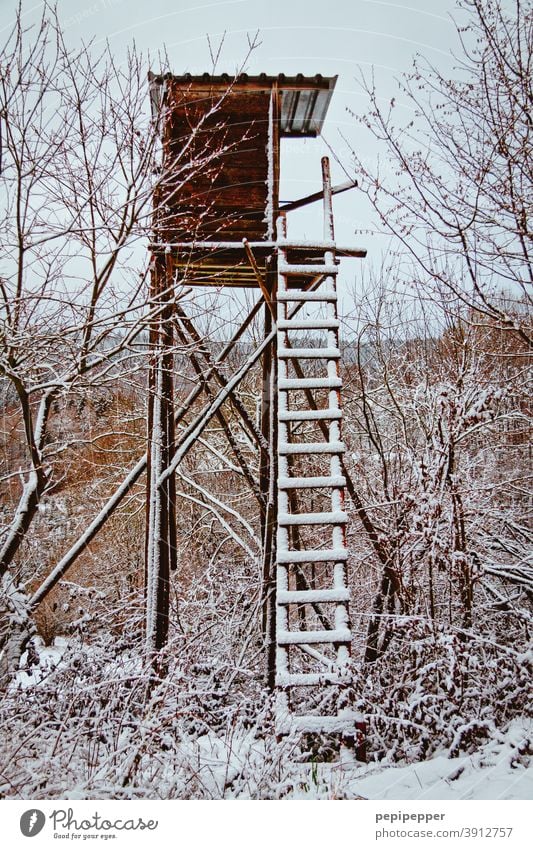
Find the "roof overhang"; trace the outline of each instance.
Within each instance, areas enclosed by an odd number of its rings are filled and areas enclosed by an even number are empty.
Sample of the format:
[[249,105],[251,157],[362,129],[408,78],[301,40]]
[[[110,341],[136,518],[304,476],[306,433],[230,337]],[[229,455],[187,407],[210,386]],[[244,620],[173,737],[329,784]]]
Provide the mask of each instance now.
[[282,74],[271,76],[264,73],[256,76],[241,74],[235,77],[227,74],[215,75],[205,73],[201,75],[149,75],[152,92],[152,105],[157,109],[160,102],[159,89],[167,79],[180,87],[202,90],[207,89],[222,89],[227,88],[234,92],[272,91],[276,86],[280,94],[280,137],[314,137],[320,134],[338,76],[326,77],[319,74],[312,76],[297,75],[289,76]]

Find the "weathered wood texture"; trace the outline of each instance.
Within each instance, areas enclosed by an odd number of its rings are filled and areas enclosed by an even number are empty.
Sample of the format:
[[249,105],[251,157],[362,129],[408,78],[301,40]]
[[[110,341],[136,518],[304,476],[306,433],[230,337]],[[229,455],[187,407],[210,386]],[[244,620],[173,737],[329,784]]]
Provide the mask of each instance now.
[[227,85],[187,86],[169,79],[166,94],[168,111],[164,131],[164,170],[175,175],[175,184],[170,180],[167,190],[166,207],[161,236],[168,241],[208,239],[239,241],[245,237],[251,240],[265,239],[267,234],[266,214],[268,195],[268,167],[267,152],[270,91],[229,89]]

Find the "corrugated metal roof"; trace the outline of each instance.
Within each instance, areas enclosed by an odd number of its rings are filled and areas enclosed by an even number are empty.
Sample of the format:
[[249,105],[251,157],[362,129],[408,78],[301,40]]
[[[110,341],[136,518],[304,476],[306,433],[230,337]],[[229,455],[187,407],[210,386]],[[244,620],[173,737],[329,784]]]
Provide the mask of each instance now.
[[329,105],[336,79],[334,77],[332,86],[326,90],[320,89],[282,89],[280,124],[280,136],[315,136],[320,133]]
[[[169,74],[163,75],[149,75],[154,97],[154,89],[162,85],[165,80],[171,80],[179,86],[201,89],[205,86],[220,88],[230,85],[233,91],[270,90],[276,83],[281,94],[280,137],[296,137],[315,136],[320,134],[338,76],[325,77],[320,74],[309,76],[298,74],[294,76],[288,76],[282,73],[274,76],[263,73],[255,76],[244,74],[234,77],[228,74],[214,75],[205,73],[201,75],[186,74],[179,76]],[[159,98],[155,96],[154,101],[158,102]]]

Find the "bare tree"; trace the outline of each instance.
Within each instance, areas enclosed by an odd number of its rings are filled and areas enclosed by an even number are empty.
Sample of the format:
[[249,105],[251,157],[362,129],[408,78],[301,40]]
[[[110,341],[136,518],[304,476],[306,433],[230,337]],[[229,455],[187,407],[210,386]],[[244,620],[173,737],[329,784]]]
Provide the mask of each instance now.
[[[510,441],[502,450],[495,446],[506,426],[522,426],[528,415],[517,387],[526,377],[527,350],[531,345],[532,231],[530,217],[533,206],[532,137],[532,106],[533,16],[527,3],[498,0],[459,0],[456,25],[460,50],[452,75],[448,76],[422,58],[415,59],[412,72],[398,82],[398,96],[385,107],[373,79],[362,79],[370,108],[358,120],[367,128],[384,157],[375,168],[353,153],[363,189],[377,217],[379,229],[392,236],[392,248],[402,263],[385,271],[400,287],[394,292],[384,284],[373,317],[365,317],[359,340],[357,401],[354,417],[366,447],[376,461],[363,467],[368,502],[387,505],[388,513],[369,511],[387,550],[387,559],[381,562],[378,588],[374,595],[365,652],[367,660],[375,660],[390,640],[393,614],[414,612],[439,621],[445,609],[450,626],[469,628],[475,617],[475,588],[483,595],[500,592],[488,576],[505,572],[493,560],[497,526],[504,535],[511,573],[518,586],[517,597],[526,602],[531,578],[523,562],[525,532],[522,506],[506,502],[499,473],[489,481],[474,449],[481,433],[496,434],[493,450],[501,454],[500,473],[523,480],[525,455],[514,456]],[[410,310],[405,291],[412,291],[422,313],[421,326],[412,329],[413,345],[401,344]],[[405,313],[390,316],[384,304],[394,296]],[[405,106],[413,118],[402,122]],[[503,343],[500,332],[516,340]],[[419,397],[411,396],[413,381]],[[517,621],[530,613],[517,612]]]
[[[406,274],[408,281],[446,294],[450,308],[470,308],[472,320],[496,322],[531,344],[531,286],[533,282],[531,212],[533,204],[532,136],[533,88],[533,17],[530,6],[520,0],[507,3],[502,0],[462,0],[458,4],[457,33],[462,47],[451,78],[421,59],[415,59],[413,72],[398,83],[398,98],[384,108],[373,80],[362,80],[371,107],[360,120],[383,149],[390,168],[385,173],[369,167],[353,153],[357,168],[363,175],[363,187],[379,218],[379,227],[399,240],[401,254],[414,260]],[[406,125],[399,117],[407,106],[414,117]]]
[[[387,269],[388,284],[368,289],[356,311],[357,336],[347,352],[346,427],[354,465],[353,472],[370,518],[389,556],[372,567],[373,552],[354,534],[355,553],[364,565],[356,570],[355,596],[366,593],[357,606],[369,614],[364,654],[367,662],[376,661],[387,649],[399,622],[405,617],[416,617],[452,633],[495,627],[488,612],[499,594],[506,605],[508,633],[517,645],[524,638],[523,623],[530,623],[531,570],[527,565],[527,512],[530,504],[526,492],[529,418],[527,379],[528,352],[526,344],[493,321],[491,327],[474,327],[467,313],[464,320],[450,319],[447,303],[428,302],[424,293],[414,297],[391,285],[392,268]],[[502,632],[501,645],[507,645],[507,636]]]

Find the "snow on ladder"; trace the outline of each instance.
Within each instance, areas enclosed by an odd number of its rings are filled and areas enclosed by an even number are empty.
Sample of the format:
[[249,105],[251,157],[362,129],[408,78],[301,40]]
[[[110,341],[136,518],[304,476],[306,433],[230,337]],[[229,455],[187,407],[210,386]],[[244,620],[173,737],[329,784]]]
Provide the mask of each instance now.
[[[333,699],[327,699],[327,688],[346,682],[351,640],[347,587],[343,467],[342,462],[341,411],[336,275],[331,209],[325,202],[325,237],[332,242],[317,261],[312,261],[291,265],[285,215],[278,219],[278,260],[277,325],[278,353],[278,494],[276,612],[276,722],[278,735],[291,733],[336,734],[342,739],[355,739],[358,716],[348,709],[337,710]],[[289,312],[294,303],[304,301],[305,316],[291,321]],[[313,292],[305,289],[314,280]],[[329,709],[321,706],[329,701]]]

